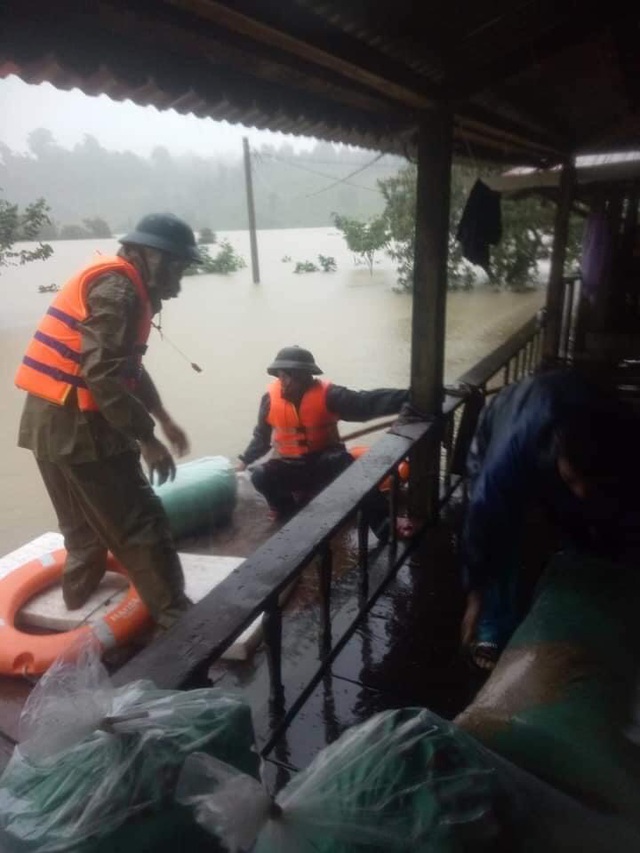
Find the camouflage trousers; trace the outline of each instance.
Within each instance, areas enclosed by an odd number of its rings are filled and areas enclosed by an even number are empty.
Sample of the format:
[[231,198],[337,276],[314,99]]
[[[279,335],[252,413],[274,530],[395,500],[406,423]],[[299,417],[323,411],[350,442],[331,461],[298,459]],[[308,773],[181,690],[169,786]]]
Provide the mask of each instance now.
[[68,609],[75,609],[83,605],[98,586],[106,570],[107,551],[111,552],[126,570],[137,591],[161,629],[169,628],[191,604],[184,592],[184,576],[172,538],[166,513],[143,473],[138,453],[126,452],[108,458],[77,464],[36,460],[57,515],[60,530],[68,553],[63,576],[63,596]]

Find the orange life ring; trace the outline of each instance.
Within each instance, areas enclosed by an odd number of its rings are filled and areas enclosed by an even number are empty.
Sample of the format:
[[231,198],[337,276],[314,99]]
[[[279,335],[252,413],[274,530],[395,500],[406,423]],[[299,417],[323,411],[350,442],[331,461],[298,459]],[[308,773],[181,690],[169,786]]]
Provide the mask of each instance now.
[[[23,565],[0,580],[0,675],[43,674],[58,656],[67,652],[80,637],[93,634],[104,650],[117,646],[145,628],[151,621],[150,613],[131,583],[125,597],[97,623],[91,626],[87,625],[65,632],[40,635],[25,633],[15,627],[15,618],[19,611],[30,598],[48,587],[62,576],[67,550],[60,549]],[[109,553],[108,570],[127,576],[124,569]]]
[[[406,481],[409,477],[409,465],[408,461],[404,460],[398,464],[397,471],[401,480]],[[347,450],[354,459],[358,459],[370,449],[368,446],[356,446],[347,448]],[[380,491],[385,492],[391,490],[392,479],[390,475],[379,485]]]

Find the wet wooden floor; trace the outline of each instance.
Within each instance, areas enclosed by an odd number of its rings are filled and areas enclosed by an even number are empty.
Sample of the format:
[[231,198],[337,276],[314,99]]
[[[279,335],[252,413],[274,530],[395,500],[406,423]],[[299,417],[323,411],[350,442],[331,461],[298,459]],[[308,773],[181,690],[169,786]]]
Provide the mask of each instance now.
[[[454,538],[456,521],[452,515],[427,534],[410,563],[403,565],[331,666],[327,674],[267,758],[267,772],[270,782],[278,787],[288,779],[288,770],[302,768],[327,744],[336,739],[345,729],[381,710],[403,706],[422,706],[450,719],[466,706],[483,680],[466,665],[459,652],[458,629],[463,600],[456,565]],[[286,704],[294,701],[316,670],[320,656],[320,610],[316,567],[313,563],[307,567],[286,605],[283,623],[283,678]],[[246,481],[241,481],[238,505],[230,526],[180,543],[181,551],[246,557],[276,529],[267,516],[265,504]],[[259,648],[248,662],[218,663],[209,670],[212,683],[219,688],[241,692],[251,705],[258,746],[263,747],[280,718],[273,715],[268,702],[269,684],[264,648]],[[346,528],[334,539],[334,576],[332,598],[333,638],[339,637],[353,621],[359,606],[354,530]],[[24,679],[0,679],[0,766],[6,762],[18,737],[19,713],[33,685]],[[373,542],[371,573],[386,572],[387,549],[378,549]],[[110,665],[121,664],[130,652],[124,650]]]
[[[467,705],[483,680],[466,665],[459,652],[458,631],[463,599],[455,566],[451,526],[447,524],[432,532],[411,562],[403,566],[334,661],[330,669],[267,758],[268,782],[278,788],[287,781],[288,771],[303,768],[326,745],[336,739],[347,728],[382,710],[406,706],[427,707],[444,717],[452,718]],[[295,599],[286,612],[283,628],[283,677],[286,705],[292,702],[310,680],[320,661],[320,616],[318,604],[312,600],[298,608]],[[214,666],[209,674],[217,687],[242,691],[252,707],[258,747],[263,748],[280,717],[271,712],[268,699],[268,677],[263,649],[258,651],[250,663]],[[358,611],[357,575],[355,568],[334,583],[332,632],[335,639],[352,623]],[[384,571],[386,550],[377,554],[377,565],[372,571]]]

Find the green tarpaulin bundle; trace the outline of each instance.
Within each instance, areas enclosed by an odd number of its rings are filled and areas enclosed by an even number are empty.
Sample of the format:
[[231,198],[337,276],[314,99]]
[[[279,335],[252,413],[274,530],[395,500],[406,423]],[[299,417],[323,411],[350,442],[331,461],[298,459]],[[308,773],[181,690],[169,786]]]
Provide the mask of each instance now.
[[640,833],[623,821],[589,809],[494,754],[457,727],[424,709],[408,708],[381,713],[345,732],[336,742],[322,750],[308,768],[296,774],[272,801],[260,784],[211,756],[195,753],[184,764],[176,792],[178,802],[193,809],[197,821],[231,853],[445,853],[565,853],[568,849],[588,853],[629,853],[640,848]]
[[640,748],[627,737],[635,700],[638,656],[640,651],[640,572],[636,566],[625,566],[566,552],[553,559],[540,584],[532,609],[509,643],[492,674],[472,704],[455,721],[497,753],[588,804],[618,815],[640,827]]
[[[380,713],[343,734],[335,743],[325,748],[307,768],[295,776],[276,798],[279,815],[270,819],[270,802],[258,784],[203,756],[192,756],[185,763],[176,795],[180,802],[195,806],[197,820],[215,836],[222,838],[230,851],[251,849],[258,853],[350,853],[404,851],[414,853],[446,853],[490,850],[500,831],[495,812],[497,777],[492,767],[478,759],[478,750],[472,739],[454,730],[451,725],[422,709],[410,708]],[[258,833],[255,847],[250,847],[251,833]]]
[[123,828],[121,839],[126,837],[128,818],[156,818],[170,827],[174,814],[167,821],[166,809],[172,810],[174,789],[184,761],[196,749],[217,756],[247,774],[258,775],[258,757],[255,749],[250,710],[240,699],[215,689],[177,691],[157,690],[151,682],[139,681],[117,689],[112,688],[95,649],[87,647],[75,661],[57,661],[30,694],[21,719],[21,741],[0,779],[0,851],[42,853],[49,851],[139,850],[163,848],[128,847],[114,843],[111,834]]
[[177,466],[175,479],[160,486],[154,486],[154,490],[162,502],[169,519],[173,536],[177,539],[229,521],[236,503],[237,493],[237,484],[235,472],[229,460],[222,456],[213,456],[200,458]]

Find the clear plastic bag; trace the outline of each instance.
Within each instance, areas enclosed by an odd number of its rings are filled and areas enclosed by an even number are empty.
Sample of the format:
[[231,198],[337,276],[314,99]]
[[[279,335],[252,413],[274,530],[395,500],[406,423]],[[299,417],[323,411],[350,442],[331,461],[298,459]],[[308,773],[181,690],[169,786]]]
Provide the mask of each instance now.
[[230,853],[237,853],[249,849],[268,818],[272,808],[272,800],[259,782],[211,756],[199,752],[186,758],[176,791],[176,798],[181,804],[193,806],[197,822],[211,833],[222,840]]
[[[321,752],[307,769],[295,776],[278,795],[274,807],[253,780],[244,780],[236,773],[203,756],[191,757],[183,767],[176,794],[179,801],[194,807],[196,819],[232,851],[255,849],[255,853],[354,853],[358,851],[404,851],[438,853],[467,850],[480,851],[493,844],[501,830],[494,811],[498,781],[492,768],[481,760],[477,749],[469,737],[425,710],[410,708],[382,713],[347,731],[341,738]],[[227,803],[234,798],[233,812],[246,830],[260,826],[254,849],[231,820]]]
[[95,639],[90,637],[74,645],[66,654],[58,659],[42,677],[31,692],[23,708],[19,722],[20,749],[23,756],[35,762],[42,761],[71,746],[91,734],[111,711],[114,692],[107,672],[100,659],[100,649]]
[[0,850],[36,853],[79,850],[87,839],[103,838],[132,816],[171,805],[179,772],[187,756],[199,749],[220,757],[245,773],[257,775],[258,766],[249,707],[238,698],[214,689],[186,691],[157,690],[151,682],[139,681],[114,690],[93,646],[86,646],[73,658],[57,661],[43,677],[30,696],[20,721],[21,741],[0,779]]

